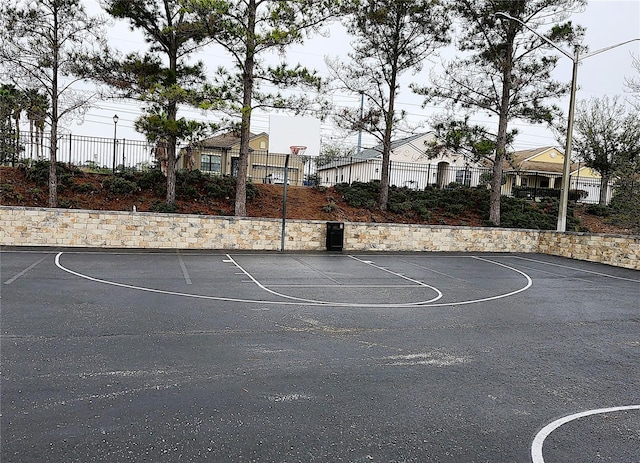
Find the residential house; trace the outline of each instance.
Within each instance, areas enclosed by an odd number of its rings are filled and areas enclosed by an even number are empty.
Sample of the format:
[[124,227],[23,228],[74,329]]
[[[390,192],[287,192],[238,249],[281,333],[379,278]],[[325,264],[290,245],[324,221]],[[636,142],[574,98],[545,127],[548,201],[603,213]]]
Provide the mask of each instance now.
[[[214,175],[237,175],[240,150],[240,135],[235,132],[229,132],[224,134],[208,138],[181,149],[178,167],[196,169]],[[282,183],[284,179],[284,170],[286,154],[269,152],[269,135],[263,132],[258,134],[251,134],[249,142],[248,178],[257,183]],[[291,156],[288,167],[288,183],[294,185],[302,185],[305,165],[302,158],[295,156]]]
[[[562,183],[564,164],[564,153],[557,148],[548,146],[529,150],[516,151],[505,159],[503,172],[505,180],[502,191],[502,195],[531,198],[548,197],[559,197]],[[597,204],[600,191],[600,175],[591,169],[579,163],[572,163],[570,169],[570,190],[580,190],[581,194],[576,196],[579,201]],[[607,198],[610,198],[611,186],[610,184]]]
[[[482,174],[486,171],[463,155],[446,151],[434,159],[426,155],[427,144],[435,138],[433,132],[427,132],[396,140],[391,143],[390,163],[390,185],[415,189],[423,189],[428,186],[434,186],[445,187],[454,182],[474,186],[478,185]],[[333,185],[338,183],[369,182],[381,179],[382,163],[382,144],[371,148],[367,148],[352,156],[338,159],[317,168],[317,174],[321,185]]]

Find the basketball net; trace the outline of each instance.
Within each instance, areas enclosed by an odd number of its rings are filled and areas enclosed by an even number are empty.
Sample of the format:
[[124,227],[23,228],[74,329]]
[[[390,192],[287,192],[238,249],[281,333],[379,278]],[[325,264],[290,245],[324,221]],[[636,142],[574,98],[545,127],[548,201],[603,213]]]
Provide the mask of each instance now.
[[300,156],[304,155],[305,152],[307,148],[306,146],[298,145],[293,145],[295,146],[290,146],[291,154],[294,155],[300,155]]

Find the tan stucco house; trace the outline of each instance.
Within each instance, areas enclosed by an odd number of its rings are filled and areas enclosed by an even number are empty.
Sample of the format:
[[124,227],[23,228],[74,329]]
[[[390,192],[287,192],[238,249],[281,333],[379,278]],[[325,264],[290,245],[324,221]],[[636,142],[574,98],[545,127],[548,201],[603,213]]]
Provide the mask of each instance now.
[[[224,134],[208,138],[188,146],[180,150],[179,168],[199,169],[200,171],[214,175],[237,175],[240,149],[240,135],[235,132],[229,132]],[[263,132],[258,134],[251,134],[249,143],[250,149],[248,169],[248,178],[257,183],[281,183],[284,178],[284,168],[286,155],[269,153],[269,135]],[[291,156],[288,168],[288,180],[291,185],[302,185],[304,174],[304,163],[302,158]]]

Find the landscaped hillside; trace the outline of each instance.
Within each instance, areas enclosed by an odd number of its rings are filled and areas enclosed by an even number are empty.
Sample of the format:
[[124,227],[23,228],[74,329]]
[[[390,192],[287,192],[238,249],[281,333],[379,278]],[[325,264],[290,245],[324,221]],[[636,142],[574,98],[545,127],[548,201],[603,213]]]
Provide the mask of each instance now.
[[[451,188],[419,191],[391,188],[388,211],[380,211],[376,204],[378,185],[374,183],[348,185],[344,184],[329,188],[287,187],[287,218],[329,221],[386,222],[464,226],[488,226],[488,193],[485,189]],[[59,207],[94,210],[125,210],[150,211],[216,215],[233,215],[234,179],[229,177],[211,177],[197,172],[182,172],[178,175],[177,190],[178,201],[173,209],[164,204],[165,179],[159,171],[154,170],[142,173],[127,173],[115,176],[85,172],[77,169],[68,169],[61,166],[59,177]],[[37,207],[47,207],[47,169],[46,162],[29,169],[2,167],[0,171],[0,201],[2,205]],[[502,213],[502,227],[556,229],[557,203],[553,200],[538,203],[510,198],[503,198]],[[247,210],[249,216],[282,218],[283,196],[283,185],[249,184]],[[631,233],[630,229],[618,226],[600,217],[586,213],[584,206],[572,207],[567,230],[586,231],[597,233]]]

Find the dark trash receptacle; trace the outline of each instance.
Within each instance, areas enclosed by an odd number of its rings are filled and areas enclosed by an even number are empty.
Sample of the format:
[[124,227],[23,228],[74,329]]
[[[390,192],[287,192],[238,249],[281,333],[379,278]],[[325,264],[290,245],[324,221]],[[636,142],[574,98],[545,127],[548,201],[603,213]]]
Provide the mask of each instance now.
[[340,222],[327,222],[326,241],[326,247],[328,251],[343,251],[344,229],[344,223]]

